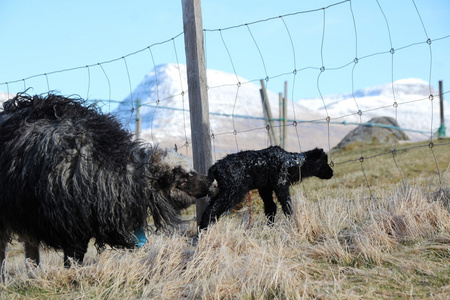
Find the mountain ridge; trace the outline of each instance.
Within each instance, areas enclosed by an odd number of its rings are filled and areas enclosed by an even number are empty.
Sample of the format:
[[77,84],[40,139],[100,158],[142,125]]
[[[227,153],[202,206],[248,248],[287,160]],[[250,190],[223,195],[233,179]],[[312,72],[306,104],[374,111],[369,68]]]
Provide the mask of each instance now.
[[[334,95],[327,95],[322,98],[311,98],[288,102],[288,118],[291,122],[295,116],[301,115],[301,121],[297,119],[297,127],[288,122],[288,137],[295,151],[302,144],[309,148],[316,146],[327,148],[333,147],[350,131],[357,125],[375,117],[387,116],[396,119],[401,127],[407,129],[407,133],[413,141],[426,139],[431,133],[431,121],[435,130],[439,127],[439,102],[434,100],[432,108],[428,99],[430,94],[438,94],[428,83],[420,79],[411,78],[362,89],[349,93]],[[268,145],[268,141],[260,98],[259,86],[233,74],[215,70],[207,70],[209,111],[211,131],[214,136],[227,136],[227,142],[222,143],[227,147],[224,151],[234,151],[244,148],[260,148]],[[158,66],[138,84],[132,94],[134,99],[141,98],[142,106],[140,114],[143,120],[142,129],[142,138],[159,144],[165,140],[190,140],[189,105],[187,89],[186,66],[171,63]],[[130,120],[130,95],[122,101],[116,112],[120,112],[123,119]],[[268,96],[274,119],[278,114],[278,95],[268,90]],[[240,133],[253,130],[254,134],[245,137]],[[255,140],[259,137],[263,142],[250,143],[247,139]],[[330,128],[325,120],[330,115]],[[134,124],[128,123],[129,129],[134,130]],[[448,111],[444,118],[450,119]],[[277,122],[273,126],[279,126]],[[241,140],[246,140],[244,144]]]

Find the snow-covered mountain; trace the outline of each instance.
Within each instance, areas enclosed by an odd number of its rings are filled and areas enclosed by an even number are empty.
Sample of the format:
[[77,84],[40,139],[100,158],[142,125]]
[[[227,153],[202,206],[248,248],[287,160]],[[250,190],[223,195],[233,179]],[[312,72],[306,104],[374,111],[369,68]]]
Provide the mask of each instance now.
[[[185,65],[165,64],[156,67],[154,71],[150,72],[132,92],[133,93],[124,99],[117,109],[125,120],[130,117],[130,111],[137,106],[136,99],[140,99],[142,107],[140,113],[143,120],[143,128],[154,128],[172,126],[179,127],[180,116],[184,114],[189,118],[188,112],[183,110],[189,110],[188,86]],[[207,70],[208,84],[208,99],[210,112],[214,116],[240,116],[263,117],[262,110],[259,83],[253,83],[229,73],[213,70]],[[274,116],[278,116],[278,96],[268,90],[268,96]],[[216,124],[216,118],[212,117],[211,122],[214,131],[224,131],[219,128],[214,129],[215,125],[223,126],[223,124]],[[130,128],[134,129],[134,124],[129,123]],[[307,110],[305,106],[301,108]]]
[[[140,116],[142,120],[143,138],[156,143],[162,143],[170,141],[178,145],[183,144],[186,139],[190,140],[190,124],[188,91],[186,69],[185,65],[165,64],[157,67],[144,78],[126,99],[124,99],[115,112],[130,130],[134,130],[136,115],[136,98],[141,100]],[[228,73],[214,70],[207,70],[208,84],[208,96],[211,130],[215,137],[218,144],[223,144],[224,151],[246,148],[260,148],[267,145],[267,135],[266,124],[263,118],[259,81],[255,83]],[[278,96],[268,90],[268,95],[273,117],[277,118],[279,109]],[[321,117],[300,104],[295,104],[295,110],[305,112],[310,116]],[[293,108],[288,113],[288,118],[293,118]]]
[[[381,116],[387,116],[396,118],[400,127],[405,128],[408,135],[415,140],[430,134],[433,126],[433,131],[436,131],[440,125],[440,117],[438,92],[425,81],[418,79],[404,79],[379,86],[371,87],[356,91],[353,98],[352,94],[333,95],[324,97],[324,101],[320,99],[306,99],[299,102],[318,112],[329,115],[332,120],[351,122],[360,122],[359,110],[362,112],[361,117],[363,123],[374,117]],[[450,120],[450,114],[448,110],[445,115],[445,120]],[[430,95],[434,95],[432,102],[430,99]],[[323,103],[325,101],[326,109]],[[425,132],[425,134],[418,133]]]
[[[428,100],[430,93],[434,95],[439,94],[426,82],[419,79],[405,79],[379,86],[370,87],[346,94],[325,96],[323,100],[320,98],[299,100],[288,104],[288,119],[294,119],[294,111],[297,120],[318,120],[323,122],[299,122],[296,128],[290,120],[287,130],[288,149],[296,150],[300,147],[309,148],[317,146],[326,148],[335,146],[344,136],[358,124],[377,116],[387,116],[396,118],[400,126],[407,129],[406,134],[413,140],[426,139],[430,135],[432,123],[434,132],[439,126],[439,101],[436,96],[433,101]],[[141,99],[142,137],[156,143],[175,143],[179,145],[190,139],[189,102],[187,88],[186,68],[184,65],[164,64],[151,71],[132,92],[133,104],[130,95],[120,104],[116,112],[125,124],[133,131],[135,124],[136,99]],[[263,114],[261,103],[259,82],[250,82],[233,74],[208,69],[207,74],[211,130],[215,137],[214,143],[220,153],[240,149],[261,148],[269,144],[265,121],[262,120]],[[274,118],[278,117],[278,95],[268,90],[268,94]],[[328,115],[331,119],[330,127],[324,121]],[[448,125],[450,118],[448,109],[445,116]],[[362,111],[361,116],[356,112]]]

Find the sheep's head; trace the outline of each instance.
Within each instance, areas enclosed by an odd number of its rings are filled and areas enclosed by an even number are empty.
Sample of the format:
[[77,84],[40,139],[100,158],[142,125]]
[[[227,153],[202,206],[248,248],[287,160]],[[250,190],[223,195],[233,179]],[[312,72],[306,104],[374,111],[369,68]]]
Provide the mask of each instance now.
[[216,180],[212,181],[206,176],[198,173],[192,169],[188,172],[180,167],[178,167],[173,170],[174,172],[175,186],[170,191],[170,195],[171,199],[175,200],[175,204],[177,204],[179,209],[183,209],[188,207],[196,202],[196,199],[208,196],[213,197],[218,191],[218,186]]
[[172,206],[178,210],[184,209],[195,203],[197,199],[208,196],[212,197],[218,193],[218,185],[216,180],[211,180],[206,176],[198,173],[190,167],[186,158],[175,152],[168,152],[163,161],[165,163],[171,168],[170,177],[164,179],[165,183],[163,183],[168,189]]

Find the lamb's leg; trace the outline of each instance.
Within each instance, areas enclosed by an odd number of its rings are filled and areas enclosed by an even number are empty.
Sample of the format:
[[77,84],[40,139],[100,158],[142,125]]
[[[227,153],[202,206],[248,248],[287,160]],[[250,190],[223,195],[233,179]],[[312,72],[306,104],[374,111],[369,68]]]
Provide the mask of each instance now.
[[228,200],[227,193],[223,193],[218,195],[210,200],[210,201],[202,216],[200,224],[200,230],[207,228],[210,223],[215,223],[223,213],[230,209],[234,207],[234,202]]
[[273,190],[270,188],[265,187],[263,188],[258,189],[260,195],[264,203],[264,209],[267,220],[267,224],[272,226],[274,222],[277,209],[277,206],[273,199]]
[[280,202],[283,211],[286,216],[287,216],[291,215],[293,211],[292,206],[292,202],[290,196],[289,190],[289,186],[285,184],[285,186],[278,187],[275,189],[275,193],[279,202]]

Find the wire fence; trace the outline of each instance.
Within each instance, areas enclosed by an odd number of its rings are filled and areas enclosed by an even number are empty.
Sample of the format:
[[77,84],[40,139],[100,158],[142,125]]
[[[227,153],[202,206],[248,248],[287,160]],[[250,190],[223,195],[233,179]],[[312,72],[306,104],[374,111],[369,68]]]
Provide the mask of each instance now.
[[[210,110],[211,134],[215,161],[227,153],[248,149],[260,149],[270,145],[268,130],[286,127],[287,150],[299,152],[318,146],[327,149],[332,167],[359,162],[369,190],[371,185],[366,176],[366,162],[380,156],[392,155],[393,164],[385,168],[394,168],[403,173],[396,160],[397,153],[428,146],[431,158],[435,163],[437,176],[442,187],[441,172],[449,166],[439,166],[436,157],[436,147],[448,150],[449,142],[436,139],[439,112],[436,107],[440,94],[432,86],[433,80],[434,52],[450,40],[450,35],[435,37],[428,35],[426,25],[414,0],[409,1],[409,12],[415,14],[417,26],[412,39],[400,39],[394,36],[389,16],[383,4],[376,0],[370,2],[380,25],[376,30],[387,42],[380,46],[367,43],[370,38],[358,25],[358,13],[354,6],[361,6],[362,2],[346,0],[310,10],[296,12],[221,28],[204,29]],[[112,60],[66,69],[43,73],[0,84],[0,88],[8,94],[13,90],[26,90],[31,87],[38,93],[62,90],[59,85],[67,74],[78,73],[83,80],[74,90],[78,94],[101,106],[104,111],[114,113],[129,130],[134,130],[137,108],[143,123],[141,137],[155,144],[176,148],[190,156],[192,149],[190,143],[190,125],[187,93],[188,89],[183,53],[184,49],[183,31],[173,37]],[[360,156],[343,161],[334,160],[333,149],[346,134],[358,126],[377,126],[390,129],[397,133],[403,131],[429,142],[422,146],[411,146],[399,143],[396,134],[391,151],[366,155],[363,131],[360,136]],[[275,116],[279,114],[279,95],[271,91],[282,87],[288,81],[289,91],[281,96],[289,100],[285,126],[281,118],[274,117],[272,129],[266,122],[261,106],[259,82],[262,78],[269,92],[269,101]],[[407,73],[409,64],[420,64],[422,73],[427,80],[405,83],[397,79]],[[146,64],[152,71],[136,86],[135,79],[141,75],[132,72],[136,64]],[[119,84],[128,86],[129,95],[122,100],[112,100],[114,87]],[[367,123],[373,116],[391,116],[399,126]],[[383,80],[389,83],[371,91],[360,88],[371,80],[378,83]],[[160,52],[172,52],[173,63],[158,61]],[[345,24],[346,31],[338,33],[334,28],[337,15]],[[308,26],[319,26],[321,36],[306,35]],[[276,53],[267,53],[268,43],[278,43],[280,51]],[[347,92],[329,96],[342,82]],[[406,60],[410,52],[421,53],[414,61]],[[268,39],[265,35],[269,30],[274,32]],[[247,73],[249,80],[240,76]],[[381,61],[386,67],[380,70]],[[279,59],[288,57],[288,62]],[[415,91],[413,86],[421,88]]]

